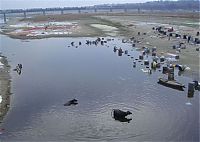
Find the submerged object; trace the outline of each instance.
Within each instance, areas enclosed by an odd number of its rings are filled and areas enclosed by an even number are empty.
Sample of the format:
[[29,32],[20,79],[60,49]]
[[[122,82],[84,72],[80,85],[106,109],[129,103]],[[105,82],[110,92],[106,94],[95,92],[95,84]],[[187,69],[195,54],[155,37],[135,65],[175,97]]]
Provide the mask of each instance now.
[[184,91],[183,87],[184,89],[185,87],[185,85],[178,82],[174,80],[170,80],[162,78],[159,78],[159,81],[157,83],[161,84],[161,85],[175,89],[182,91]]
[[79,100],[74,99],[72,100],[71,100],[64,104],[64,106],[66,106],[77,105],[79,103],[77,101]]
[[139,55],[139,59],[142,60],[143,60],[143,55]]
[[144,65],[149,65],[149,61],[147,60],[145,60],[144,63]]
[[192,98],[194,96],[195,86],[195,82],[191,82],[189,83],[188,84],[188,98]]

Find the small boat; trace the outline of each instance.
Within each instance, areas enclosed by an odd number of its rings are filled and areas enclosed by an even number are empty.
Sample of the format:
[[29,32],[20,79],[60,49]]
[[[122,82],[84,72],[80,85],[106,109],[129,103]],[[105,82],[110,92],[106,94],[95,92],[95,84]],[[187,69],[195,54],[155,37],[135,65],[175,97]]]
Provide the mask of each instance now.
[[185,85],[175,81],[176,80],[170,80],[162,78],[159,78],[159,79],[158,83],[163,85],[164,86],[168,87],[182,91],[184,91],[183,87],[184,89],[185,87]]

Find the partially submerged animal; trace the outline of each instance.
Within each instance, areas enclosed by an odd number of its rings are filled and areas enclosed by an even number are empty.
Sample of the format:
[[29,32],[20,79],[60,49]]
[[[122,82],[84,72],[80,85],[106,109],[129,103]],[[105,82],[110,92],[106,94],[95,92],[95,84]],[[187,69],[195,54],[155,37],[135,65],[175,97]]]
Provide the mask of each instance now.
[[79,103],[77,101],[79,100],[74,99],[72,100],[71,100],[64,104],[64,106],[66,106],[77,105]]
[[125,111],[127,112],[117,109],[113,109],[112,114],[113,112],[113,116],[112,117],[116,120],[120,121],[121,122],[128,122],[128,123],[133,119],[129,118],[126,118],[126,116],[132,114],[130,111]]

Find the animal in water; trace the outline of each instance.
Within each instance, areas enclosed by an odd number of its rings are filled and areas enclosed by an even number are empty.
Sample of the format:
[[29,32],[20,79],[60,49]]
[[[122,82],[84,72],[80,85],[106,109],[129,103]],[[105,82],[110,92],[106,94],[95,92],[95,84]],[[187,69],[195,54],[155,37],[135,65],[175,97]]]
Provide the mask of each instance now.
[[133,119],[131,118],[127,118],[125,117],[131,114],[133,114],[129,111],[124,111],[117,109],[113,109],[112,113],[112,117],[116,120],[122,122],[128,122],[128,123]]
[[64,106],[66,106],[77,105],[78,104],[78,100],[74,99],[71,100],[64,104]]
[[125,111],[127,112],[117,109],[113,109],[113,117],[123,118],[127,116],[128,115],[133,114],[129,111]]

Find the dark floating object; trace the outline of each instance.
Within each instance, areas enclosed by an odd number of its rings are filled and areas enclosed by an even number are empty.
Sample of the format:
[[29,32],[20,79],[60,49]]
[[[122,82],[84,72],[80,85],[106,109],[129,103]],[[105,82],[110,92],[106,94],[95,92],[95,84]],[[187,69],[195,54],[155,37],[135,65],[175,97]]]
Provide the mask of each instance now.
[[126,56],[131,56],[129,54]]
[[184,89],[185,87],[185,85],[175,81],[176,80],[168,80],[163,78],[159,78],[159,81],[157,83],[161,84],[161,85],[175,89],[182,91],[184,91],[183,87]]
[[118,50],[118,56],[122,56],[123,51],[120,47]]
[[77,101],[79,100],[74,99],[72,100],[71,100],[64,104],[64,106],[66,106],[77,105],[79,103]]
[[144,63],[144,65],[149,65],[149,61],[147,60],[145,60]]
[[128,122],[128,123],[133,119],[131,118],[126,118],[126,116],[132,114],[130,111],[125,111],[127,112],[117,109],[113,109],[112,113],[112,117],[116,120],[120,121],[121,122]]
[[125,50],[125,54],[128,54],[128,50]]
[[194,96],[195,88],[195,82],[191,82],[189,83],[188,84],[188,98],[192,98]]
[[20,75],[22,70],[22,64],[18,64],[15,69],[12,70],[15,71]]
[[139,58],[141,60],[143,60],[143,55],[140,55]]

